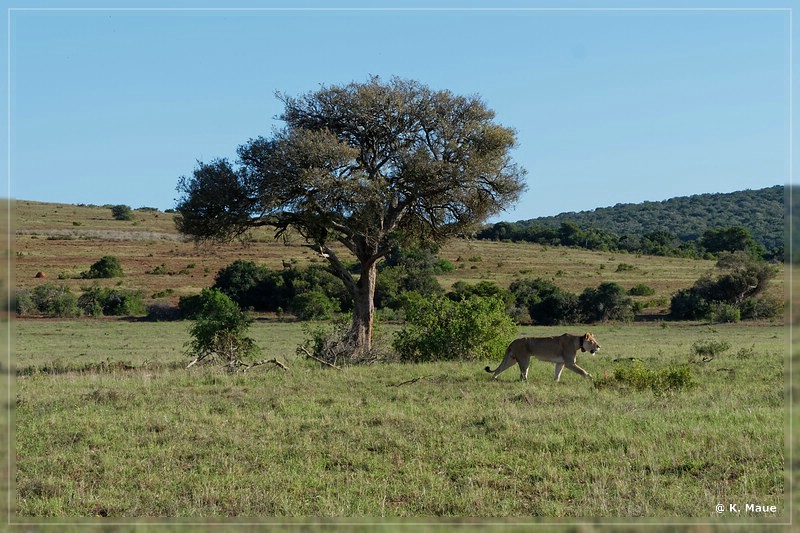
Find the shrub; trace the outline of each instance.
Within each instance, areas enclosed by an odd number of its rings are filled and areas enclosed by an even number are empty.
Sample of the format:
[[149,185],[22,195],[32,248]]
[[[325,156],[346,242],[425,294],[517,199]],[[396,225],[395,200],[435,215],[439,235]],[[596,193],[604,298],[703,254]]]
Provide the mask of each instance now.
[[311,291],[302,293],[294,297],[289,306],[288,310],[301,320],[326,320],[332,318],[334,314],[340,310],[338,303],[330,298],[318,288]]
[[532,303],[541,299],[543,295],[558,290],[558,287],[550,281],[539,278],[532,279],[528,278],[514,281],[509,285],[509,290],[514,296],[517,304],[527,307]]
[[710,313],[711,307],[707,301],[697,291],[690,289],[680,289],[672,298],[670,304],[670,315],[674,318],[680,320],[696,320],[704,318]]
[[27,316],[39,313],[38,309],[32,298],[32,291],[28,289],[19,290],[15,295],[15,305],[17,316]]
[[95,287],[83,288],[84,293],[78,298],[78,305],[85,314],[92,316],[128,316],[145,314],[147,310],[142,298],[142,291]]
[[586,288],[579,298],[579,303],[582,317],[587,321],[604,321],[613,320],[628,321],[632,320],[637,308],[633,301],[619,284],[611,282],[601,283],[596,289]]
[[395,336],[393,344],[402,361],[411,362],[446,360],[475,360],[501,357],[510,342],[514,338],[516,329],[511,319],[506,313],[503,301],[496,298],[483,298],[475,296],[456,302],[446,298],[425,298],[417,296],[409,299],[406,308],[406,324]]
[[529,308],[529,313],[533,321],[537,324],[546,325],[571,324],[579,321],[580,317],[580,308],[578,295],[565,291],[559,289],[547,295],[539,302]]
[[712,306],[710,317],[713,322],[724,323],[735,323],[740,321],[741,317],[741,313],[739,308],[731,304],[719,302]]
[[433,266],[433,271],[437,274],[450,273],[455,271],[455,265],[449,260],[439,258]]
[[785,305],[783,301],[772,297],[766,296],[758,299],[750,298],[741,303],[741,319],[769,319],[778,317],[783,314]]
[[[250,261],[238,260],[218,271],[213,287],[222,291],[243,309],[251,309],[274,312],[291,307],[298,296],[308,292],[316,292],[322,294],[333,303],[336,310],[349,310],[352,306],[352,300],[343,283],[325,267],[314,265],[304,269],[291,268],[278,271],[274,271]],[[294,307],[299,310],[303,303],[313,301],[315,296],[302,298]],[[322,302],[317,298],[317,304]]]
[[548,325],[565,324],[577,322],[579,318],[578,298],[575,294],[564,291],[550,281],[539,278],[514,281],[508,289],[514,297],[518,307],[527,309],[530,319],[535,323],[541,325]]
[[162,264],[157,266],[150,270],[146,270],[144,274],[153,275],[168,275],[172,274],[163,262]]
[[428,296],[439,296],[445,293],[431,270],[421,270],[404,266],[385,266],[378,270],[375,295],[375,307],[380,308],[389,308],[397,310],[403,307],[406,293],[413,292]]
[[183,318],[183,313],[180,308],[166,302],[154,302],[147,305],[147,310],[146,319],[150,321],[154,321],[158,322],[163,321],[175,321]]
[[200,294],[196,294],[198,295],[184,296],[179,297],[178,307],[183,317],[187,319],[196,319],[202,310],[203,300]]
[[655,294],[655,290],[645,284],[640,283],[629,289],[628,294],[632,296],[650,296]]
[[123,271],[119,260],[114,256],[104,256],[90,267],[90,269],[81,273],[79,277],[86,279],[111,278],[123,276]]
[[292,269],[281,271],[280,276],[283,281],[283,285],[290,289],[285,292],[286,296],[286,302],[276,302],[275,307],[291,307],[291,303],[303,293],[316,291],[325,296],[334,303],[337,310],[348,311],[352,308],[352,299],[342,281],[331,272],[326,266],[312,265],[304,269]]
[[603,388],[610,387],[622,389],[633,389],[637,391],[651,390],[657,396],[667,393],[690,388],[695,385],[690,367],[673,365],[660,370],[648,369],[640,360],[619,366],[615,369],[612,377],[604,377],[593,382],[596,388]]
[[235,370],[243,364],[242,358],[250,356],[258,352],[258,348],[253,339],[245,335],[252,321],[230,298],[218,289],[202,289],[199,302],[200,309],[195,321],[189,330],[193,340],[187,342],[187,354],[195,357],[190,366],[205,359],[220,361],[230,370]]
[[123,204],[118,205],[111,206],[112,215],[115,220],[123,220],[121,221],[133,220],[135,215],[131,207]]
[[242,308],[259,308],[263,300],[256,289],[270,275],[270,271],[266,267],[260,266],[251,261],[237,260],[220,270],[215,277],[213,288],[218,289],[234,301]]
[[507,307],[511,307],[514,303],[514,295],[509,291],[503,289],[493,282],[487,281],[481,281],[475,284],[470,284],[463,281],[458,281],[453,284],[452,291],[445,295],[450,299],[456,301],[464,300],[472,296],[477,296],[487,298],[497,298],[502,300]]
[[[716,267],[727,271],[715,278],[710,275],[704,275],[689,289],[682,290],[673,297],[671,307],[672,317],[679,319],[696,319],[709,317],[716,320],[731,321],[737,316],[731,307],[735,308],[746,317],[756,309],[754,305],[745,303],[764,291],[776,273],[775,268],[763,261],[755,259],[740,251],[733,253],[722,253]],[[769,310],[768,306],[761,310]]]
[[41,314],[51,317],[75,317],[80,315],[77,298],[68,286],[51,283],[46,283],[27,291],[21,291],[17,297],[17,311],[21,316],[33,314]]

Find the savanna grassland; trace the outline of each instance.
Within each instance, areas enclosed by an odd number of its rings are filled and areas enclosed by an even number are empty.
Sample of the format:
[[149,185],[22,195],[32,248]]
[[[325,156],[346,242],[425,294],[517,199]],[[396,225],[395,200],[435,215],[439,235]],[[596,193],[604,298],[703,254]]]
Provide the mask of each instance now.
[[[782,322],[719,324],[669,322],[662,315],[671,295],[713,268],[713,262],[595,252],[520,244],[455,241],[439,253],[457,268],[439,279],[442,285],[487,279],[504,286],[519,277],[545,277],[574,292],[612,280],[627,288],[643,282],[657,290],[646,302],[649,322],[567,327],[520,327],[520,335],[547,335],[592,330],[603,347],[596,357],[579,354],[579,364],[595,376],[594,383],[568,371],[554,384],[552,364],[533,362],[526,384],[512,368],[493,382],[482,367],[499,361],[410,364],[384,363],[331,370],[295,354],[306,335],[303,323],[260,315],[250,330],[266,358],[278,357],[289,370],[264,365],[236,375],[209,366],[185,369],[189,322],[149,322],[133,319],[26,319],[14,321],[13,349],[16,372],[13,411],[16,521],[107,522],[163,518],[192,520],[248,518],[252,522],[298,519],[431,519],[471,517],[492,521],[581,523],[637,519],[665,523],[788,523],[788,331]],[[117,255],[126,273],[121,285],[144,290],[150,301],[170,301],[212,285],[215,271],[238,258],[255,260],[271,268],[322,260],[298,242],[275,243],[269,234],[257,235],[249,247],[234,245],[199,248],[178,238],[168,213],[140,212],[132,223],[112,220],[109,209],[17,201],[15,285],[21,288],[48,281],[68,284],[76,291],[88,282],[76,276],[104,254]],[[632,383],[613,380],[618,370],[633,365],[655,372],[681,367],[689,369],[679,387],[637,389]],[[379,324],[379,335],[387,345],[396,324]],[[777,277],[770,292],[782,296],[783,276]],[[171,274],[147,274],[162,263]],[[698,349],[716,346],[710,355]]]

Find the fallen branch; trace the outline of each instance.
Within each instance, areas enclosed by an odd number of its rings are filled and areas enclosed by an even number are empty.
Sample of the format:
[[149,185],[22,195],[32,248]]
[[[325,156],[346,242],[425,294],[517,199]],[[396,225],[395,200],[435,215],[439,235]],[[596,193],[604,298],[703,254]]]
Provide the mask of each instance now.
[[253,367],[265,364],[273,364],[277,367],[281,368],[285,371],[288,371],[288,367],[283,363],[279,361],[275,358],[272,359],[257,361],[247,364],[243,371],[246,371]]
[[[240,369],[246,371],[253,367],[265,364],[272,364],[283,369],[284,371],[288,371],[288,366],[275,358],[271,359],[266,359],[249,363],[245,363],[239,359],[233,358],[226,362],[223,366],[228,368],[230,371],[234,372]],[[198,356],[185,367],[187,369],[204,360],[209,354],[207,353]]]
[[390,384],[387,386],[391,386],[398,387],[407,384],[411,384],[415,383],[420,380],[430,376],[421,376],[396,384]]
[[308,357],[315,360],[320,363],[335,369],[341,371],[342,369],[331,363],[325,361],[313,355],[303,346],[299,346],[298,349],[305,353]]
[[186,366],[186,370],[187,369],[193,366],[205,358],[205,354],[203,355],[198,356]]

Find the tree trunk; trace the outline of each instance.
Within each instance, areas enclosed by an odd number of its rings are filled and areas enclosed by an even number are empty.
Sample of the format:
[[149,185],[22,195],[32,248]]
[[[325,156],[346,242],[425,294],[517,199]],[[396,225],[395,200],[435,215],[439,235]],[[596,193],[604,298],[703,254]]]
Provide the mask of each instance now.
[[376,264],[372,263],[369,267],[362,267],[360,278],[356,283],[353,295],[354,304],[352,324],[350,332],[350,339],[358,354],[371,350],[374,308],[374,297],[376,282]]

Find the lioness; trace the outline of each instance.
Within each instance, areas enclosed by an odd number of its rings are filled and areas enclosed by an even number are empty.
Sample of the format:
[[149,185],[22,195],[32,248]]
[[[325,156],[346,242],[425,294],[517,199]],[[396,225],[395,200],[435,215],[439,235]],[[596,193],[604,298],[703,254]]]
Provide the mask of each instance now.
[[567,334],[550,337],[527,337],[519,338],[511,342],[505,353],[502,363],[493,371],[488,365],[485,370],[493,374],[494,380],[501,373],[517,363],[520,369],[520,379],[527,380],[527,376],[531,355],[540,360],[555,363],[555,381],[559,381],[562,372],[565,366],[574,372],[592,379],[590,374],[576,364],[576,355],[579,348],[582,352],[589,351],[593,356],[601,347],[590,332],[582,336]]

